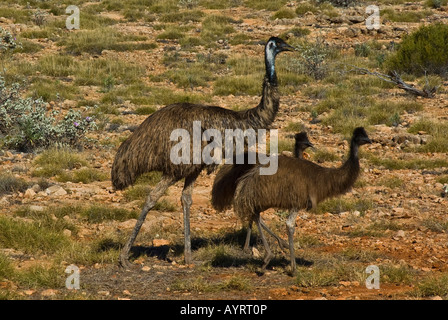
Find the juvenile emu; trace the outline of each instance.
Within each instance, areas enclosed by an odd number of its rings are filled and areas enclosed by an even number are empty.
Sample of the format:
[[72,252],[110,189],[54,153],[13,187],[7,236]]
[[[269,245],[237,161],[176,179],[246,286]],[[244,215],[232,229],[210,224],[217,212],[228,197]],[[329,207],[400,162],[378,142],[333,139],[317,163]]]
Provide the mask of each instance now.
[[352,187],[360,172],[358,153],[358,147],[371,142],[364,128],[360,127],[354,130],[351,141],[349,157],[340,168],[325,168],[307,160],[281,156],[278,157],[278,171],[272,175],[260,175],[257,166],[247,172],[239,181],[235,191],[234,208],[237,215],[244,221],[255,221],[266,252],[262,269],[263,271],[272,259],[272,254],[262,231],[260,213],[270,208],[277,208],[290,210],[286,223],[288,235],[291,264],[291,273],[295,271],[296,267],[293,238],[296,218],[300,209],[309,209],[314,208],[324,199],[345,193]]
[[[255,167],[255,164],[248,164],[248,154],[244,153],[244,164],[225,165],[217,172],[212,189],[212,195],[211,204],[216,210],[221,211],[231,208],[233,201],[238,180],[250,170]],[[295,141],[294,153],[295,157],[302,159],[304,150],[305,150],[309,147],[313,147],[312,143],[309,140],[306,132],[302,132],[294,135]],[[260,222],[262,226],[269,234],[275,238],[281,247],[288,248],[288,244],[284,240],[280,238],[264,224],[264,223],[260,218]],[[253,222],[251,221],[248,226],[246,238],[243,250],[248,252]]]
[[187,264],[191,263],[190,217],[190,207],[192,203],[192,196],[193,184],[203,169],[211,171],[215,168],[215,164],[208,165],[203,162],[196,164],[193,160],[191,155],[189,163],[173,164],[170,158],[170,151],[177,142],[169,140],[171,133],[177,129],[185,129],[193,138],[193,121],[201,121],[201,133],[207,129],[217,129],[224,135],[226,129],[238,129],[245,130],[251,128],[255,130],[268,127],[273,121],[278,111],[279,105],[279,96],[275,66],[275,58],[278,53],[285,51],[290,51],[294,49],[278,37],[271,37],[265,47],[265,60],[266,74],[263,81],[261,102],[257,106],[248,110],[238,112],[216,106],[186,103],[179,103],[166,106],[149,116],[131,135],[119,148],[115,157],[111,172],[112,183],[115,189],[123,189],[134,183],[137,177],[147,172],[156,171],[162,172],[162,179],[154,188],[147,197],[134,229],[120,254],[120,264],[125,267],[129,267],[129,253],[132,245],[147,215],[168,187],[185,177],[181,200],[183,211],[184,233],[184,257]]

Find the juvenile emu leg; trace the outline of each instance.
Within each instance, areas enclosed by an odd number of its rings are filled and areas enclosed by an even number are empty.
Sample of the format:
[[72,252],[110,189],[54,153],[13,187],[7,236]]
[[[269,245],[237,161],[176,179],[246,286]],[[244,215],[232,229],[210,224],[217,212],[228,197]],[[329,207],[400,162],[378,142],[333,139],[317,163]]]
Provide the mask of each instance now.
[[147,197],[144,205],[132,233],[129,238],[127,242],[123,248],[120,254],[119,261],[119,266],[126,268],[130,268],[129,255],[130,250],[137,236],[146,217],[148,212],[154,207],[160,197],[163,195],[167,188],[177,181],[171,177],[166,176],[162,176],[161,180],[154,188]]
[[264,263],[261,269],[261,270],[263,273],[269,263],[273,256],[272,251],[271,253],[270,247],[263,233],[260,215],[258,214],[257,218],[255,219],[262,242],[265,248],[266,253],[265,251]]
[[[278,243],[280,247],[280,248],[285,249],[289,248],[289,247],[288,243],[279,237],[271,230],[269,228],[260,217],[260,222],[262,227],[273,237],[275,238]],[[248,228],[245,243],[243,249],[243,251],[248,252],[249,250],[250,240],[252,229],[253,221],[251,221],[248,226]]]
[[191,247],[190,224],[190,208],[192,204],[192,194],[194,183],[198,176],[200,172],[198,172],[186,177],[184,187],[182,192],[181,201],[183,209],[184,235],[184,258],[186,264],[191,264],[192,260],[191,253]]
[[294,273],[296,269],[296,264],[294,246],[294,238],[295,224],[298,213],[298,209],[291,209],[290,214],[287,219],[286,223],[288,235],[289,245],[290,256],[291,268],[291,274],[295,274]]
[[[248,229],[247,231],[245,243],[243,249],[244,252],[249,252],[249,248],[251,235],[252,231],[253,223],[255,219],[255,218],[251,220],[250,221],[248,225]],[[259,217],[260,223],[262,223],[259,210],[258,212],[257,210],[254,215],[255,217]]]

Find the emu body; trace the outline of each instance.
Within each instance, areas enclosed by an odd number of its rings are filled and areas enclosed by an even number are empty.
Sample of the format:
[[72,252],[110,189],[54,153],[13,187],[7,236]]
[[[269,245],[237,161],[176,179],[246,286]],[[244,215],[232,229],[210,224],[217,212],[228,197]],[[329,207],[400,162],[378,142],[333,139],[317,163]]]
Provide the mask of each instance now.
[[235,191],[234,206],[235,213],[244,221],[255,221],[259,230],[266,251],[263,268],[267,266],[273,256],[262,232],[260,213],[270,208],[291,210],[286,223],[287,227],[291,264],[291,271],[294,272],[296,268],[293,241],[295,222],[299,210],[315,208],[320,201],[348,192],[357,179],[360,171],[358,152],[359,146],[371,142],[363,128],[356,128],[351,139],[349,157],[340,168],[328,168],[320,166],[308,160],[279,156],[277,173],[273,175],[259,175],[256,166],[247,172],[244,176],[240,178]]
[[[248,156],[246,152],[244,155],[245,163],[241,164],[225,165],[218,171],[212,189],[212,199],[211,201],[212,205],[216,210],[221,211],[231,208],[233,201],[238,180],[248,172],[255,167],[255,164],[251,164],[247,163]],[[302,159],[304,150],[305,150],[309,147],[313,147],[307,136],[306,132],[296,133],[294,137],[295,141],[294,154],[297,158]],[[260,223],[265,230],[276,239],[280,246],[284,248],[288,248],[288,244],[267,227],[261,219]],[[243,250],[248,252],[253,221],[251,221],[248,226],[246,239]]]
[[162,171],[162,179],[148,195],[134,229],[120,254],[120,265],[129,267],[129,253],[133,243],[147,215],[167,188],[181,179],[186,178],[181,198],[184,220],[185,263],[191,263],[191,247],[189,218],[193,187],[195,181],[202,170],[207,169],[209,173],[215,169],[216,164],[206,165],[205,163],[173,164],[170,159],[171,148],[178,142],[170,141],[171,131],[178,129],[186,129],[192,137],[193,121],[201,121],[202,131],[209,129],[219,130],[224,134],[225,129],[239,129],[244,130],[250,128],[257,129],[266,128],[273,122],[279,107],[279,97],[275,67],[275,56],[282,51],[292,51],[292,47],[279,38],[271,37],[265,47],[265,58],[266,74],[263,81],[262,95],[260,103],[254,108],[241,112],[237,112],[216,106],[209,106],[200,104],[180,103],[169,105],[150,115],[119,147],[112,166],[111,175],[112,182],[115,189],[123,189],[134,183],[138,176],[147,172],[156,171]]

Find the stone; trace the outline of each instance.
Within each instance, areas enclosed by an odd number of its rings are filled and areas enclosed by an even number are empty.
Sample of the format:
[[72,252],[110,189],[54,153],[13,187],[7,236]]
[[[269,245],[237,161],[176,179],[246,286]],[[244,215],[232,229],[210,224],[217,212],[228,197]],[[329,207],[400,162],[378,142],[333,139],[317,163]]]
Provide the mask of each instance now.
[[355,24],[357,23],[361,23],[364,22],[365,18],[362,16],[357,15],[353,16],[348,16],[347,19],[351,22]]
[[27,189],[24,194],[24,198],[33,198],[36,194],[36,192],[31,188],[29,189]]
[[2,197],[0,200],[0,207],[6,207],[10,205],[10,204],[7,197],[5,196],[6,197]]
[[67,229],[64,229],[62,233],[63,233],[64,236],[71,237],[72,233],[71,230]]
[[60,186],[55,185],[46,189],[45,192],[47,195],[51,195],[58,196],[66,195],[68,193]]
[[252,256],[253,254],[254,258],[258,258],[262,256],[261,255],[258,249],[254,247],[252,247]]
[[59,290],[51,289],[47,289],[41,292],[41,294],[42,296],[47,297],[53,297],[57,295],[58,291]]
[[29,210],[33,211],[40,212],[44,211],[45,208],[42,206],[35,205],[31,205],[30,207],[29,205]]

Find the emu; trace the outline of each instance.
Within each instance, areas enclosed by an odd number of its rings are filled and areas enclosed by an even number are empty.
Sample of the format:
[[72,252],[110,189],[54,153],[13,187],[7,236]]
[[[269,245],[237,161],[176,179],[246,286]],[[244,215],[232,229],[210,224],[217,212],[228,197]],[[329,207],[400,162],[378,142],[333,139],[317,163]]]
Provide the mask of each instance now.
[[[228,209],[230,209],[233,203],[237,181],[256,165],[247,163],[248,156],[247,152],[243,155],[245,160],[244,164],[240,164],[226,165],[221,168],[216,175],[212,189],[212,197],[211,202],[213,207],[218,211],[222,211]],[[296,158],[303,159],[303,152],[309,147],[313,147],[313,144],[309,140],[306,132],[301,132],[294,135],[295,141],[294,154]],[[282,248],[288,248],[288,244],[284,240],[280,238],[271,230],[267,226],[261,219],[260,221],[262,226],[270,235],[274,237]],[[251,221],[248,226],[246,238],[243,251],[248,251],[250,243],[253,221]]]
[[168,105],[149,116],[120,146],[115,157],[111,171],[111,178],[113,186],[117,190],[123,189],[134,183],[138,176],[151,171],[162,171],[162,179],[152,190],[147,197],[135,226],[120,254],[119,260],[120,266],[130,268],[129,255],[132,246],[147,215],[168,187],[185,177],[181,200],[183,211],[184,237],[184,259],[187,264],[191,264],[190,213],[192,198],[193,185],[202,170],[206,168],[209,174],[216,168],[216,164],[207,165],[203,162],[196,164],[191,161],[187,164],[173,164],[170,159],[170,151],[176,142],[170,141],[170,133],[176,129],[186,129],[192,138],[192,126],[194,121],[201,121],[203,131],[207,129],[215,129],[223,133],[228,129],[238,129],[245,130],[251,128],[255,130],[266,128],[273,122],[279,108],[279,96],[275,63],[276,54],[286,51],[291,51],[295,49],[278,37],[271,37],[265,45],[265,62],[266,72],[263,81],[261,101],[256,107],[239,112],[216,106],[186,103],[179,103]]
[[325,199],[345,193],[351,188],[357,179],[360,171],[358,152],[360,146],[371,142],[364,128],[358,127],[353,132],[350,144],[349,158],[339,168],[328,168],[320,166],[307,160],[288,157],[279,156],[277,173],[272,175],[260,175],[257,166],[247,172],[239,181],[235,190],[234,205],[235,213],[244,221],[255,221],[265,249],[264,263],[261,270],[264,271],[273,256],[269,246],[263,234],[260,213],[270,208],[276,208],[289,210],[289,215],[286,222],[290,255],[291,273],[295,273],[296,265],[293,239],[294,235],[296,218],[300,209],[305,209],[309,210]]

